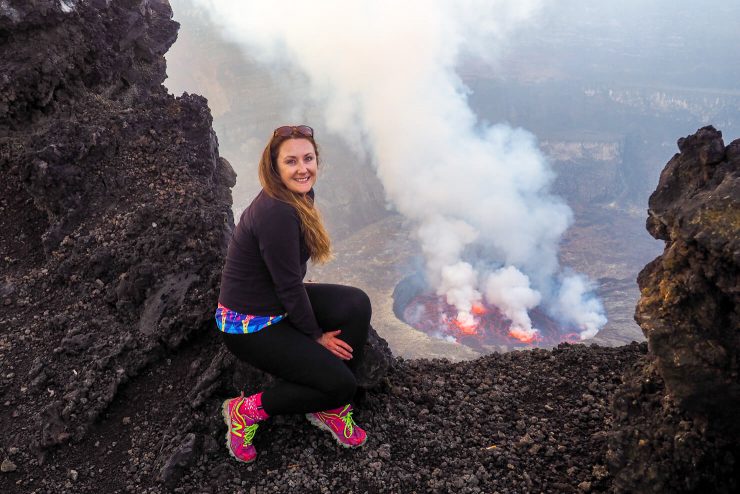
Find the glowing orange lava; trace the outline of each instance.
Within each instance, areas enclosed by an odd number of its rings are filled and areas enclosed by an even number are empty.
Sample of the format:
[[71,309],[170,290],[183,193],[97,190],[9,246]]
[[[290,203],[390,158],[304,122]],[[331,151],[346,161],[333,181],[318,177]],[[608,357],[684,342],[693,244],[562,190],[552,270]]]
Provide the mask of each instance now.
[[487,309],[481,304],[477,303],[472,305],[472,313],[475,315],[483,315],[487,313]]
[[530,311],[533,327],[537,328],[539,332],[532,332],[513,327],[513,323],[495,306],[481,301],[474,304],[468,312],[460,312],[441,297],[433,294],[422,293],[410,300],[403,310],[403,320],[417,329],[434,336],[451,337],[461,343],[476,348],[484,349],[484,345],[500,345],[509,348],[528,348],[538,346],[554,346],[562,342],[579,342],[579,337],[573,328],[563,328],[541,311],[537,309]]
[[452,321],[458,329],[465,335],[478,335],[478,328],[479,324],[474,320],[471,322],[464,322],[460,320],[456,318]]
[[509,335],[524,343],[530,343],[534,342],[537,338],[537,333],[535,332],[530,333],[520,328],[513,327],[509,329]]

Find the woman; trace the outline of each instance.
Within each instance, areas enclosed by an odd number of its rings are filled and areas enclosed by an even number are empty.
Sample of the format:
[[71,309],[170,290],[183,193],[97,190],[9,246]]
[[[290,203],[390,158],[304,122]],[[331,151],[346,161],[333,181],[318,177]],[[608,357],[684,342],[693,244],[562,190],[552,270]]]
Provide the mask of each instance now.
[[256,458],[256,451],[252,443],[259,422],[278,414],[305,413],[311,423],[328,431],[343,447],[360,447],[366,440],[366,433],[353,422],[351,401],[356,389],[355,371],[361,361],[372,309],[364,291],[346,286],[314,283],[303,284],[307,260],[322,263],[331,259],[330,241],[314,203],[313,186],[316,182],[319,163],[319,153],[310,126],[279,126],[266,146],[259,164],[259,174],[262,190],[243,213],[232,235],[222,276],[216,320],[228,349],[240,359],[279,378],[275,386],[249,397],[239,396],[225,401],[222,410],[228,428],[226,438],[230,454],[239,461],[250,462]]

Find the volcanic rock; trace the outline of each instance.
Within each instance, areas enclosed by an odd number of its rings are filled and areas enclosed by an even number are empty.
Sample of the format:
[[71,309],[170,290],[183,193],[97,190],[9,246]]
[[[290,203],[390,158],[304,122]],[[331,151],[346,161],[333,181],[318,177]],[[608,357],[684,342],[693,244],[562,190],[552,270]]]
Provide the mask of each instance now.
[[734,419],[740,406],[739,354],[740,350],[740,313],[737,305],[740,300],[740,164],[740,140],[736,140],[725,149],[720,132],[706,126],[694,135],[678,140],[681,153],[670,161],[663,172],[657,189],[650,199],[648,230],[655,237],[666,241],[665,253],[646,267],[637,279],[643,294],[637,308],[636,319],[643,329],[657,360],[657,368],[680,407],[711,419],[714,424],[732,427],[732,435],[740,438],[740,423]]
[[[143,367],[202,329],[215,300],[220,266],[231,217],[229,189],[236,179],[228,163],[219,157],[206,100],[196,95],[170,96],[161,84],[166,76],[163,54],[176,38],[177,28],[167,1],[95,2],[3,1],[0,17],[2,77],[0,86],[0,169],[3,175],[0,223],[6,234],[2,238],[3,291],[14,296],[16,303],[1,307],[3,368],[15,369],[15,377],[4,382],[3,395],[13,398],[17,420],[3,419],[2,429],[13,445],[32,445],[36,451],[83,437],[89,426],[115,398],[119,386],[137,375]],[[19,399],[16,389],[32,385]]]
[[17,466],[10,460],[6,458],[7,459],[4,459],[0,465],[0,472],[5,473],[14,472],[17,468]]
[[740,293],[740,139],[724,147],[721,133],[712,127],[704,127],[695,134],[678,140],[680,152],[669,161],[651,198],[647,228],[653,236],[666,242],[664,253],[645,267],[638,277],[641,294],[635,316],[647,339],[652,357],[634,370],[617,393],[614,405],[618,423],[610,444],[609,454],[617,492],[737,492],[740,482],[737,464],[740,459],[740,426],[736,416],[740,406],[740,314],[738,310]]

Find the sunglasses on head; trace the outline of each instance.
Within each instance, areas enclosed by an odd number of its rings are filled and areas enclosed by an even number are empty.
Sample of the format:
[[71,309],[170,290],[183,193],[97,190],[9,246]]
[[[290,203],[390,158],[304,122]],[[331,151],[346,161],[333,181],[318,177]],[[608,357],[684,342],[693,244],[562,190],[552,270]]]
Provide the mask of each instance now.
[[308,137],[313,137],[314,132],[312,128],[306,125],[301,125],[297,126],[282,126],[275,129],[273,136],[288,137],[296,133],[303,136]]

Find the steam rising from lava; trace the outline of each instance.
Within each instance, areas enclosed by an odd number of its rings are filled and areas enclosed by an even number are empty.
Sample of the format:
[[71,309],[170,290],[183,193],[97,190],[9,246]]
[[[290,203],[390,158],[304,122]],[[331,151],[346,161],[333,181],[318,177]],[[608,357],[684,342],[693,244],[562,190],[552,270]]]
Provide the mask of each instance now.
[[393,1],[329,0],[313,2],[284,2],[199,0],[230,37],[243,44],[249,52],[279,70],[291,64],[305,73],[311,87],[305,103],[323,107],[328,128],[370,154],[391,203],[404,215],[416,221],[430,284],[458,310],[458,321],[470,320],[474,305],[483,299],[498,307],[525,339],[536,333],[527,311],[542,303],[551,314],[579,326],[583,338],[593,336],[606,321],[601,304],[589,294],[589,285],[581,277],[564,275],[558,265],[557,250],[561,236],[571,222],[571,210],[548,190],[554,177],[532,134],[524,130],[479,122],[465,100],[467,89],[455,71],[461,55],[489,58],[501,50],[509,31],[538,14],[539,0],[475,0],[461,1],[423,0]]

